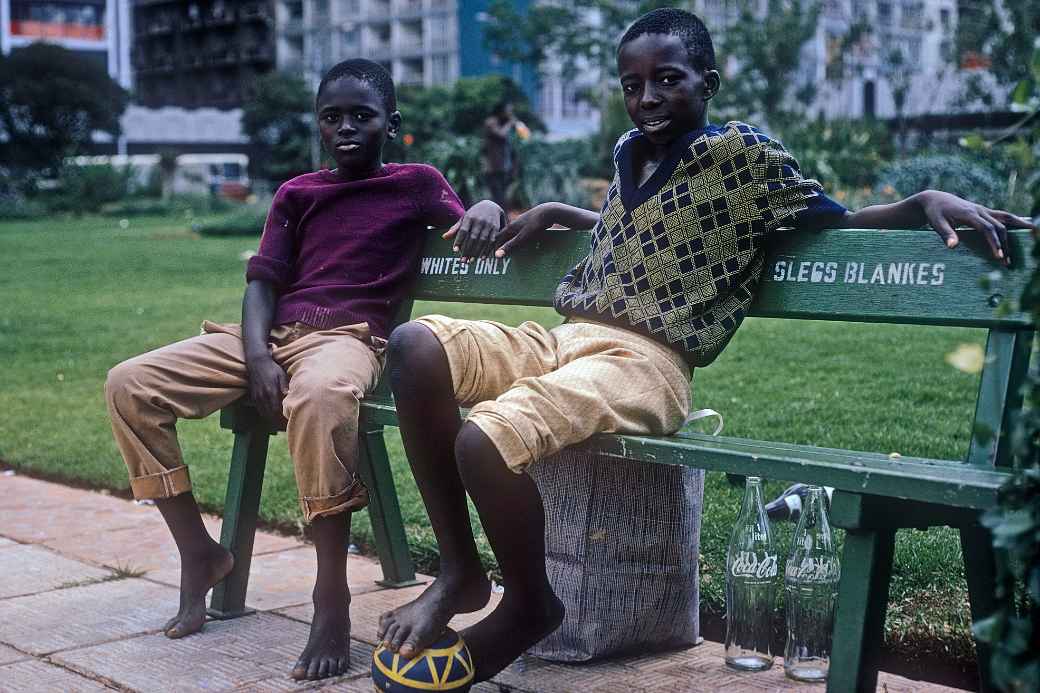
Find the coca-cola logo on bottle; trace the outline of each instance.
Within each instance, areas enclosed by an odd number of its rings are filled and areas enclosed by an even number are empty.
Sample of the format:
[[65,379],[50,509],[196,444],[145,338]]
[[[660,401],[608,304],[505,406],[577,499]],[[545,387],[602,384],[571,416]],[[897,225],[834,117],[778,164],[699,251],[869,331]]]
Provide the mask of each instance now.
[[740,551],[732,563],[730,569],[731,574],[735,577],[744,578],[756,578],[761,579],[775,577],[778,573],[778,562],[776,554],[765,554],[759,555],[751,551]]
[[832,558],[822,557],[815,558],[811,557],[804,557],[799,565],[789,561],[785,569],[785,578],[809,582],[827,582],[839,579],[840,575],[839,563]]

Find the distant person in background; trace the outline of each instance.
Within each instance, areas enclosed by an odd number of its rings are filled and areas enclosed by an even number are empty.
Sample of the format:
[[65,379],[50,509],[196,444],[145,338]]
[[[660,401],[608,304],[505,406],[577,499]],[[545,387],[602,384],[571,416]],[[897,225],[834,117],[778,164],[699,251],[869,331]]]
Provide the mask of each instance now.
[[515,118],[512,103],[504,99],[496,104],[492,113],[484,122],[483,167],[490,198],[504,210],[509,211],[508,192],[510,185],[516,176],[518,164],[510,137],[514,128],[524,140],[529,135],[529,131],[525,125]]

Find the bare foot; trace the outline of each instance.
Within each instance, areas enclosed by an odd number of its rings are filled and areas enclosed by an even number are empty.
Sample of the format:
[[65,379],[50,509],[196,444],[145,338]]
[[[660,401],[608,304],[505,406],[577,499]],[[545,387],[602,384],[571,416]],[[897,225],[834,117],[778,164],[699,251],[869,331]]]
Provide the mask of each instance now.
[[565,613],[564,605],[550,592],[541,599],[533,601],[509,598],[510,593],[508,589],[503,600],[490,615],[471,627],[459,632],[470,650],[475,669],[475,682],[488,680],[507,667],[526,650],[556,630],[563,620]]
[[212,542],[202,554],[181,555],[180,601],[178,613],[163,626],[165,636],[174,639],[183,637],[201,630],[205,622],[206,612],[205,597],[209,590],[231,572],[234,562],[233,555],[217,542]]
[[478,611],[488,603],[490,596],[490,583],[485,576],[479,575],[463,583],[439,578],[416,599],[394,610],[381,615],[377,638],[386,643],[389,649],[409,659],[428,647],[440,636],[453,616],[457,614]]
[[350,638],[349,598],[329,599],[330,603],[327,607],[315,594],[315,610],[307,645],[291,672],[291,678],[298,680],[313,680],[336,676],[345,673],[349,669],[350,657],[349,651]]

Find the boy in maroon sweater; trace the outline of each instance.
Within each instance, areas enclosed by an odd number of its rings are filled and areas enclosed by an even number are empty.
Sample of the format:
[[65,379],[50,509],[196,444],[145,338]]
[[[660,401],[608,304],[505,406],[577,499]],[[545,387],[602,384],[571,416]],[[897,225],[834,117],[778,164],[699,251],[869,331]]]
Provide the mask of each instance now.
[[176,438],[175,423],[178,418],[202,418],[248,394],[263,415],[285,425],[305,520],[311,522],[317,557],[317,576],[313,595],[315,611],[309,640],[291,675],[297,680],[339,675],[349,667],[349,592],[346,579],[346,544],[351,512],[367,506],[367,492],[356,473],[358,402],[379,380],[391,319],[417,269],[427,225],[449,226],[465,212],[456,194],[436,168],[415,164],[382,164],[382,148],[400,129],[393,82],[384,68],[366,60],[350,60],[331,68],[319,86],[315,107],[322,141],[338,168],[304,175],[283,184],[274,198],[257,255],[249,261],[241,325],[204,322],[202,335],[152,351],[115,366],[108,375],[106,394],[115,437],[129,470],[134,497],[154,499],[174,538],[181,556],[180,610],[163,628],[167,637],[178,638],[199,631],[205,622],[205,594],[231,570],[234,558],[205,531]]

